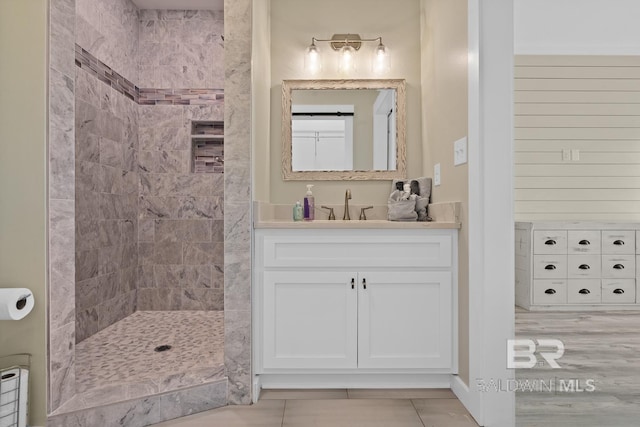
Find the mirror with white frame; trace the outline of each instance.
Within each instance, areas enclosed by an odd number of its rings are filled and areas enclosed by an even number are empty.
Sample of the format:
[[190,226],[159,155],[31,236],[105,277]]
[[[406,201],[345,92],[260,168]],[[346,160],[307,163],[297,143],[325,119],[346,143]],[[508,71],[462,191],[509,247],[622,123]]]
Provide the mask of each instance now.
[[395,79],[391,80],[284,80],[282,87],[282,133],[283,137],[282,170],[284,180],[382,180],[406,178],[405,95],[405,80]]

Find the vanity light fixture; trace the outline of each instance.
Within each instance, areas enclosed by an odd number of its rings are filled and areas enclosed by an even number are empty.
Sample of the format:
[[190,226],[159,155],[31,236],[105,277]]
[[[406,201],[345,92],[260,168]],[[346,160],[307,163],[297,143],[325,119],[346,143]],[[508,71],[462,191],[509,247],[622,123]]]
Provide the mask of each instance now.
[[367,39],[363,39],[357,34],[334,34],[331,39],[320,39],[312,37],[311,45],[307,48],[305,58],[305,68],[307,72],[313,75],[318,73],[321,69],[321,60],[319,51],[315,42],[328,42],[333,50],[339,52],[338,63],[338,69],[340,73],[350,75],[356,70],[356,61],[355,54],[360,49],[363,42],[377,42],[378,44],[374,52],[372,60],[372,71],[376,74],[384,74],[390,70],[390,64],[388,48],[382,42],[382,37]]

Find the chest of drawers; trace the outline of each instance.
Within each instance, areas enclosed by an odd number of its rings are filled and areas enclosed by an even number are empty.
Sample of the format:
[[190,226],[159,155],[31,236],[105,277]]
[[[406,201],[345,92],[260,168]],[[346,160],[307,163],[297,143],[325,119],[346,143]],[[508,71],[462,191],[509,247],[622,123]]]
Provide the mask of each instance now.
[[640,260],[640,245],[635,244],[640,238],[640,224],[630,223],[552,222],[517,222],[515,228],[515,292],[517,305],[530,310],[557,310],[640,309],[640,296],[637,288],[639,271],[636,265]]

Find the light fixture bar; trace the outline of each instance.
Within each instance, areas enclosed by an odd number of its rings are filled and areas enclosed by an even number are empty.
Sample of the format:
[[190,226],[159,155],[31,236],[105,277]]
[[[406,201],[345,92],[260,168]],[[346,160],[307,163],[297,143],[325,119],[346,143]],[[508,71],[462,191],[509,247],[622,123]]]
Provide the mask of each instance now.
[[341,74],[348,75],[353,74],[356,70],[358,61],[355,54],[361,47],[363,42],[378,42],[372,60],[372,71],[376,74],[386,74],[390,69],[389,55],[388,50],[382,42],[382,37],[370,38],[362,39],[359,34],[335,34],[329,39],[320,39],[313,36],[311,44],[307,49],[305,57],[305,68],[309,74],[313,75],[318,74],[321,68],[320,52],[316,45],[316,42],[328,42],[333,50],[339,53],[338,66],[338,70]]
[[359,34],[334,34],[331,39],[320,39],[312,36],[312,45],[315,45],[315,42],[330,42],[332,49],[337,51],[345,46],[349,46],[353,47],[356,51],[360,49],[362,42],[377,42],[382,45],[382,37],[366,39],[361,38]]

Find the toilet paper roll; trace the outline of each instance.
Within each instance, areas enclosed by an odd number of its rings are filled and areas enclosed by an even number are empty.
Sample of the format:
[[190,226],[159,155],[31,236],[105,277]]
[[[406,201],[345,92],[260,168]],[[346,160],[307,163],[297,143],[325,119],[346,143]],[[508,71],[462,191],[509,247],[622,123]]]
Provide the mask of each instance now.
[[20,320],[30,313],[34,306],[34,297],[31,291],[25,288],[0,288],[0,320]]

